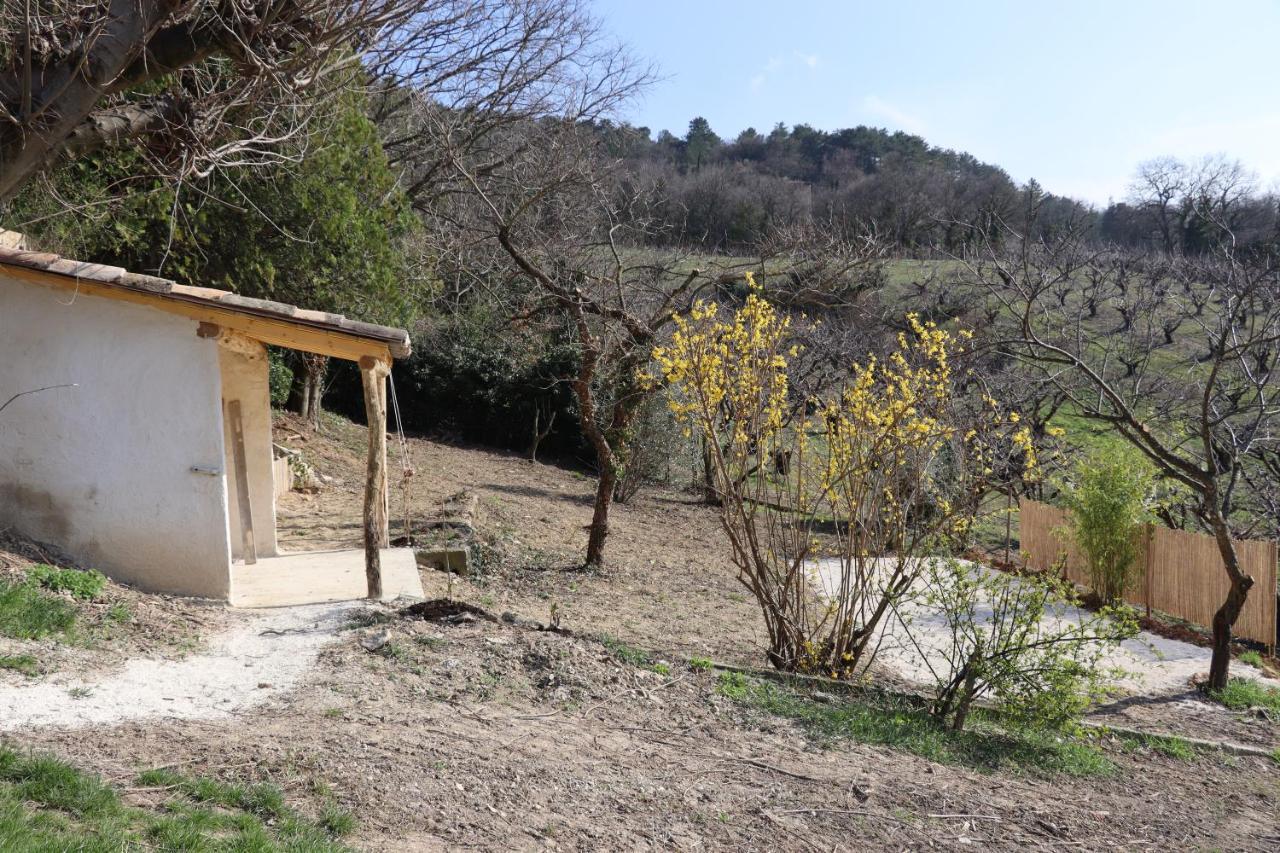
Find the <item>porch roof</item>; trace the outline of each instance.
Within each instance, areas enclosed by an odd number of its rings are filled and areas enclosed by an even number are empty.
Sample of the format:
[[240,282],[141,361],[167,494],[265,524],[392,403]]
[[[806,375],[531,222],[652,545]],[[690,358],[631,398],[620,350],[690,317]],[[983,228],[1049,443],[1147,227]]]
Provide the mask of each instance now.
[[369,358],[384,362],[411,354],[410,336],[406,330],[348,319],[342,315],[302,308],[278,302],[245,297],[223,290],[185,285],[163,278],[130,272],[122,268],[67,259],[57,255],[0,246],[0,269],[12,277],[112,299],[150,306],[156,309],[225,327],[265,343],[354,361]]

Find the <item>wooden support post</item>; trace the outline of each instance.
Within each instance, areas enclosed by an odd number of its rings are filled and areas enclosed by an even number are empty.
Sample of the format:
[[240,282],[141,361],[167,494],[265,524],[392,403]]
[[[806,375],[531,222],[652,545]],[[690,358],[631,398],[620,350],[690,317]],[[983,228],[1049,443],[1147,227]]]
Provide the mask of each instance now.
[[382,585],[380,559],[380,549],[388,547],[389,541],[386,424],[386,378],[389,372],[386,362],[364,356],[360,361],[368,426],[368,448],[367,471],[364,506],[364,542],[366,562],[367,594],[370,599],[376,600],[382,598]]
[[1145,524],[1144,551],[1144,599],[1146,615],[1150,619],[1151,613],[1153,592],[1154,546],[1155,526],[1150,523]]
[[241,400],[231,400],[226,405],[226,415],[231,432],[233,469],[243,546],[243,558],[246,565],[256,564],[256,542],[254,533],[252,507],[249,488]]

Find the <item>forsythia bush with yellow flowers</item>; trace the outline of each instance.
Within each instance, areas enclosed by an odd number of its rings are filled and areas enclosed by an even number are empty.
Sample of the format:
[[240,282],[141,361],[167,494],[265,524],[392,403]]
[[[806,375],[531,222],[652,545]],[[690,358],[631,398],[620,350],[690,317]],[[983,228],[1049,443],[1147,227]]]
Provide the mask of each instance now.
[[708,444],[723,523],[739,578],[762,608],[769,636],[769,660],[782,669],[849,679],[866,670],[874,654],[876,630],[927,569],[926,557],[950,550],[967,537],[979,502],[973,497],[995,470],[1014,458],[1025,469],[1036,465],[1029,432],[989,397],[976,410],[956,392],[962,377],[954,364],[969,339],[908,315],[908,328],[888,357],[851,365],[846,383],[825,399],[794,400],[788,381],[788,364],[799,354],[790,341],[790,325],[752,284],[744,305],[727,316],[716,303],[701,301],[677,320],[670,345],[656,349],[657,380],[669,385],[669,404],[678,421]]

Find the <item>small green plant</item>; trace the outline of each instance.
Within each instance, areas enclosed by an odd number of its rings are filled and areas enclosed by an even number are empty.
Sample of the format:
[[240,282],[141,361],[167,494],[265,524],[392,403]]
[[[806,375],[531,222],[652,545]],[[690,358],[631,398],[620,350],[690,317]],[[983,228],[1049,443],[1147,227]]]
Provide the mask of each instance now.
[[356,827],[356,821],[353,815],[332,802],[328,802],[322,807],[318,821],[318,825],[332,837],[338,837],[349,835]]
[[25,655],[0,655],[0,669],[5,669],[20,672],[28,676],[36,676],[38,673],[38,663],[35,657],[23,654]]
[[1134,581],[1136,565],[1144,547],[1142,542],[1143,526],[1149,515],[1147,506],[1153,492],[1153,478],[1149,465],[1130,451],[1115,446],[1095,451],[1077,466],[1074,488],[1065,489],[1065,500],[1071,515],[1071,535],[1087,560],[1092,589],[1105,604],[1113,605],[1121,602]]
[[410,659],[410,654],[406,648],[396,643],[388,642],[375,652],[382,657],[402,662]]
[[340,708],[332,707],[324,710],[322,715],[326,718],[333,719],[344,717],[344,711]]
[[671,669],[669,665],[665,663],[659,662],[651,665],[650,669],[654,672],[664,676],[669,676],[671,673]]
[[1239,659],[1242,663],[1250,665],[1260,669],[1264,668],[1264,663],[1262,655],[1257,650],[1249,650],[1239,654]]
[[91,688],[80,686],[70,688],[67,692],[70,697],[76,699],[80,699],[87,698],[93,694]]
[[1235,677],[1229,680],[1225,688],[1221,690],[1208,692],[1209,696],[1232,710],[1245,710],[1260,707],[1276,715],[1280,715],[1280,689],[1265,686],[1249,678]]
[[693,657],[689,661],[689,667],[696,671],[709,671],[715,667],[713,663],[709,658]]
[[106,577],[96,570],[84,570],[56,567],[45,564],[38,564],[26,570],[27,578],[45,589],[56,592],[69,592],[73,597],[83,600],[93,600],[100,594],[106,582]]
[[630,645],[615,637],[606,634],[600,636],[600,641],[608,651],[620,660],[633,666],[642,667],[650,667],[653,662],[653,656],[647,651]]
[[74,605],[58,597],[49,594],[31,582],[15,582],[0,580],[0,635],[21,639],[39,639],[49,636],[65,635],[73,629],[76,621],[76,609]]
[[[931,713],[955,732],[962,729],[975,702],[990,696],[1004,714],[1032,727],[1064,728],[1074,723],[1105,690],[1107,671],[1101,664],[1105,655],[1122,641],[1137,634],[1137,622],[1131,610],[1107,607],[1095,614],[1083,610],[1067,611],[1075,596],[1070,584],[1049,574],[1016,576],[956,560],[936,560],[927,572],[923,603],[943,619],[949,636],[936,650],[943,664],[935,667],[930,655],[922,655],[925,665],[934,673],[935,687]],[[910,617],[904,621],[911,631]]]
[[129,607],[122,602],[116,602],[110,606],[106,614],[106,619],[111,622],[121,624],[132,621],[133,616]]

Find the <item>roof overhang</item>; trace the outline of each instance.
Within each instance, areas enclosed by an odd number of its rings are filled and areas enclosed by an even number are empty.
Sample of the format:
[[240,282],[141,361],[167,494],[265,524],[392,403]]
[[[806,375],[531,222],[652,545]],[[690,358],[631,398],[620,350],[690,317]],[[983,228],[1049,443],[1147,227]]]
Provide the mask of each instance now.
[[129,272],[121,268],[65,259],[55,255],[0,247],[0,271],[13,278],[79,293],[140,305],[229,329],[268,344],[354,361],[370,358],[386,362],[411,354],[410,336],[405,330],[351,320],[341,315],[299,308],[283,303],[240,296],[227,291],[183,285],[161,278]]

